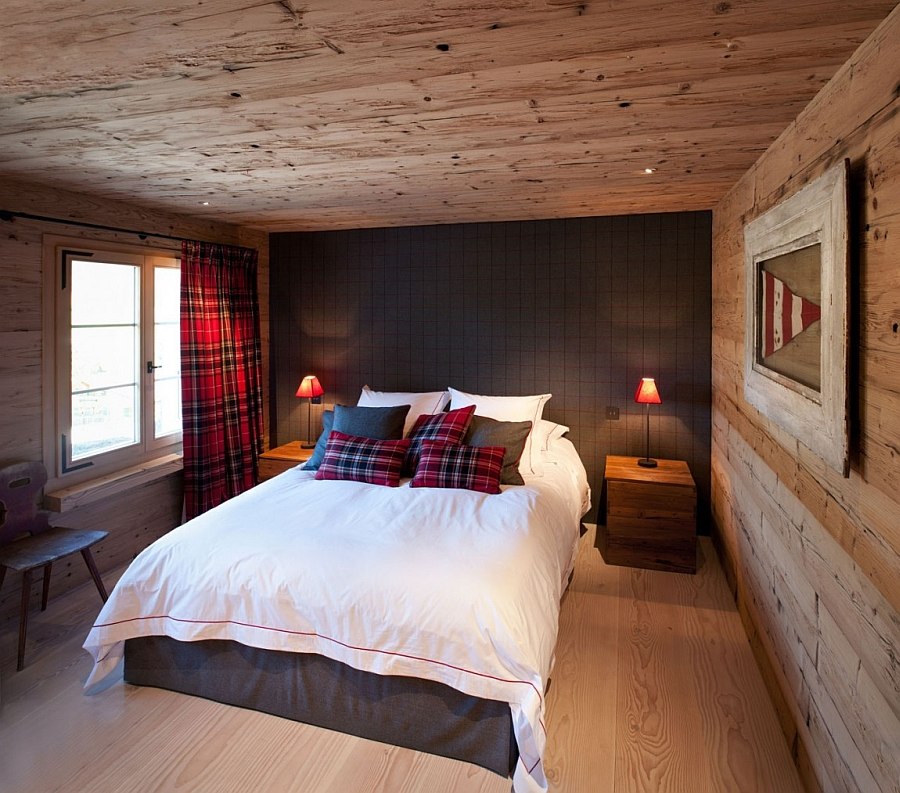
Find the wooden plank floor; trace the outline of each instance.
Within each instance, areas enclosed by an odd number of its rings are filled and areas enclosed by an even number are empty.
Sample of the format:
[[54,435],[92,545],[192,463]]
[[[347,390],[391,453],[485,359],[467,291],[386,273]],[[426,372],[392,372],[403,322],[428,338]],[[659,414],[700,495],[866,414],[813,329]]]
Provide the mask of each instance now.
[[[593,529],[583,539],[574,579],[564,599],[553,682],[548,696],[546,765],[552,791],[563,793],[719,793],[789,793],[802,790],[711,545],[702,541],[700,571],[694,576],[606,566],[593,546]],[[15,673],[15,625],[6,625],[0,636],[0,791],[22,793],[53,791],[265,791],[315,793],[507,793],[509,782],[489,772],[464,764],[169,692],[123,685],[120,679],[97,696],[85,697],[81,687],[91,664],[80,646],[100,603],[90,583],[68,597],[51,601],[47,613],[32,615],[25,670]]]

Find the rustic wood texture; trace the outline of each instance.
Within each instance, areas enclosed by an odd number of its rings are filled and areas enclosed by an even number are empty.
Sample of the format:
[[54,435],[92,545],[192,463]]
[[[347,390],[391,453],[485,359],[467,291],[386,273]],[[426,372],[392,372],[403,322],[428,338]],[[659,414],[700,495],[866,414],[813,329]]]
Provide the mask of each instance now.
[[22,573],[19,626],[19,641],[17,655],[17,671],[24,667],[24,655],[31,596],[32,574],[36,568],[42,567],[41,611],[46,610],[48,603],[53,563],[79,551],[104,603],[108,595],[89,548],[109,535],[106,531],[94,530],[74,530],[61,527],[52,527],[37,534],[22,538],[0,547],[0,585],[4,580],[8,569]]
[[733,606],[707,539],[700,548],[703,557],[697,577],[642,570],[623,572],[619,604],[618,716],[620,725],[615,790],[648,793],[721,793],[728,791],[785,793],[803,790],[798,777],[783,765],[789,752],[772,721],[771,704],[760,707],[760,674],[745,653],[747,636],[733,617]]
[[[897,54],[900,49],[900,7],[890,15],[714,210],[713,330],[713,510],[718,539],[744,622],[808,790],[895,793],[900,789],[900,509],[900,312],[900,145],[900,98]],[[746,403],[743,397],[743,225],[844,158],[850,158],[852,350],[856,353],[850,383],[853,406],[850,478],[845,478]]]
[[99,501],[105,501],[119,493],[132,489],[147,482],[151,482],[171,473],[179,472],[183,469],[181,453],[167,455],[149,462],[130,467],[116,473],[91,479],[90,485],[80,484],[45,492],[42,502],[45,508],[54,512],[64,512]]
[[57,560],[64,556],[75,553],[98,542],[107,536],[107,532],[96,530],[72,530],[65,527],[53,527],[44,532],[0,547],[0,565],[18,571],[37,567]]
[[274,230],[350,228],[512,219],[536,219],[711,208],[894,6],[894,0],[814,0],[786,5],[778,0],[592,3],[563,0],[412,2],[234,2],[174,0],[163,7],[136,8],[109,0],[90,0],[77,6],[6,2],[0,38],[0,174],[176,212]]
[[678,460],[656,459],[657,464],[656,468],[647,468],[639,465],[638,460],[644,458],[615,455],[607,455],[605,463],[605,479],[610,480],[632,482],[644,482],[662,485],[670,485],[677,488],[693,489],[695,484],[688,465],[684,461]]
[[[745,337],[744,397],[761,413],[784,428],[841,474],[847,476],[849,468],[848,334],[849,326],[848,162],[843,160],[744,226],[747,331]],[[829,297],[821,312],[821,348],[812,352],[821,369],[821,381],[814,389],[793,379],[769,361],[759,362],[760,342],[766,322],[762,314],[763,299],[758,267],[760,257],[808,242],[812,233],[819,239],[821,291]]]
[[[801,788],[726,584],[707,539],[702,549],[707,558],[697,577],[606,566],[595,550],[592,526],[581,542],[574,578],[563,600],[553,682],[548,693],[546,769],[553,793],[761,793],[800,793]],[[116,684],[90,698],[80,689],[91,662],[79,646],[97,610],[95,592],[88,586],[33,619],[27,668],[14,674],[7,656],[15,637],[0,633],[3,709],[0,721],[0,758],[3,762],[2,784],[17,790],[184,790],[221,792],[251,790],[384,793],[509,793],[509,781],[480,768],[165,691]],[[110,585],[122,570],[107,576]]]
[[[145,547],[180,523],[182,504],[181,475],[175,474],[108,499],[55,517],[56,521],[74,529],[101,529],[109,532],[109,536],[94,546],[92,553],[101,575],[131,560]],[[52,565],[51,590],[55,599],[68,591],[90,580],[89,573],[81,559],[76,556],[69,556]],[[0,625],[18,615],[20,577],[9,573],[0,592]],[[29,609],[34,611],[39,608],[41,596],[41,581],[37,578],[32,582]]]
[[259,477],[261,481],[271,478],[308,460],[312,455],[312,449],[303,449],[301,441],[293,441],[263,453],[259,458]]
[[683,461],[659,459],[655,468],[646,468],[637,464],[640,458],[609,455],[606,459],[604,479],[606,511],[605,524],[598,527],[598,546],[606,563],[660,570],[693,573],[696,569],[697,496],[695,484],[687,464]]
[[[4,310],[0,314],[0,404],[0,464],[43,460],[42,410],[52,410],[53,396],[42,394],[42,239],[45,234],[118,241],[130,245],[141,245],[138,236],[18,219],[12,222],[0,221],[0,295],[4,300]],[[264,365],[263,382],[268,383],[268,235],[209,220],[190,219],[147,210],[136,206],[0,178],[0,208],[140,230],[256,247],[259,251],[259,283]],[[182,506],[181,475],[177,473],[119,492],[56,517],[53,521],[78,529],[105,529],[111,535],[94,547],[93,555],[102,574],[128,561],[153,540],[180,523]],[[50,586],[55,597],[89,579],[83,562],[76,557],[54,564]],[[0,595],[0,623],[18,613],[19,575],[9,574]],[[30,605],[34,610],[40,602],[40,580],[33,581]],[[167,244],[151,237],[145,244],[157,247]],[[264,401],[265,431],[268,435],[268,402]],[[169,248],[179,243],[168,241]]]

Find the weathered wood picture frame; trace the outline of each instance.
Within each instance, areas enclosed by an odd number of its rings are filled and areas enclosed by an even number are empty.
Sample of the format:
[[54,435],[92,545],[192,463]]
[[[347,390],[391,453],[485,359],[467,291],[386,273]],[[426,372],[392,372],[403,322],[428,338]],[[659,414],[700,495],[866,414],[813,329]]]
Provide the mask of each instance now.
[[746,291],[744,391],[747,401],[846,477],[849,473],[848,354],[848,212],[847,189],[849,162],[844,161],[744,226]]

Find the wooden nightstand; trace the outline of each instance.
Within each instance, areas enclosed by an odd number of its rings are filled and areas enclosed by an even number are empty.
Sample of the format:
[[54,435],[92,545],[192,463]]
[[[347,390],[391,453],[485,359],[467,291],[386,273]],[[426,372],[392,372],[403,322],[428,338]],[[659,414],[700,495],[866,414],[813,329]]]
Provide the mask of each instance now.
[[598,526],[598,546],[605,561],[611,564],[677,572],[694,573],[696,569],[696,487],[687,464],[683,461],[659,460],[656,468],[639,467],[637,457],[607,456],[604,480],[606,492],[606,526]]
[[313,449],[301,449],[301,441],[293,441],[265,452],[258,458],[259,480],[264,481],[273,477],[308,460],[312,456]]

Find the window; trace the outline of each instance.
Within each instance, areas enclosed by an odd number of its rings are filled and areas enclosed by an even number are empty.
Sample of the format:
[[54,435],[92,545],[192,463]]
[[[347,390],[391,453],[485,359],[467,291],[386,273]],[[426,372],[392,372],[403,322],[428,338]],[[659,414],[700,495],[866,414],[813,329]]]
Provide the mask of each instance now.
[[54,356],[53,375],[56,404],[54,432],[59,483],[94,477],[136,464],[155,456],[181,450],[180,316],[180,261],[171,253],[152,253],[96,248],[71,240],[54,246]]

